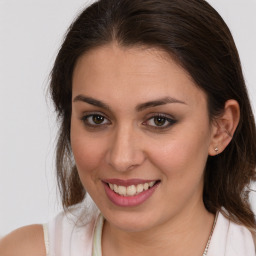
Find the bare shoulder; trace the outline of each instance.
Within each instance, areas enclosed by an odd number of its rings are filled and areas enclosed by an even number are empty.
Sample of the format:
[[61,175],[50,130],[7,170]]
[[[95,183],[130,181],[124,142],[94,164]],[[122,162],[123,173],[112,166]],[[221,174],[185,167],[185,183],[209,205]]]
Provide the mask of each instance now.
[[24,256],[33,256],[44,256],[46,255],[46,251],[44,243],[44,238],[43,229],[42,225],[29,225],[31,226],[26,226],[18,229],[12,232],[6,236],[1,239],[0,240],[0,255],[3,256]]

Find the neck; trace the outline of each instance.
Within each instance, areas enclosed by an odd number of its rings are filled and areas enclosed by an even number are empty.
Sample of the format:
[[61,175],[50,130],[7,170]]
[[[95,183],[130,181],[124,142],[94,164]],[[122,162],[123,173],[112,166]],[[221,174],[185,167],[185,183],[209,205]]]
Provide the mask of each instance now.
[[108,255],[119,255],[126,256],[130,255],[137,256],[137,255],[144,256],[158,255],[161,251],[161,255],[166,256],[172,252],[172,256],[179,256],[196,255],[201,256],[203,253],[213,226],[214,216],[206,210],[202,201],[197,206],[190,209],[186,209],[171,219],[161,225],[142,232],[128,232],[119,229],[107,221],[105,221],[103,231],[102,242],[103,256]]

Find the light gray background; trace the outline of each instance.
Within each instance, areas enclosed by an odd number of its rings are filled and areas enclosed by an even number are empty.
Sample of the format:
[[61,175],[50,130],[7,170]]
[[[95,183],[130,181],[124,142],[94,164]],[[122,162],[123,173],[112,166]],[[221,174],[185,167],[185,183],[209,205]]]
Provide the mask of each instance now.
[[[65,31],[79,10],[92,1],[72,0],[0,0],[0,236],[5,234],[20,226],[29,224],[46,222],[61,210],[57,199],[56,184],[54,173],[54,154],[56,127],[54,112],[47,93],[48,75]],[[244,72],[255,114],[256,104],[256,52],[255,48],[256,42],[256,0],[208,0],[218,10],[229,26],[235,39],[240,55]],[[256,193],[253,194],[252,201],[256,211]]]

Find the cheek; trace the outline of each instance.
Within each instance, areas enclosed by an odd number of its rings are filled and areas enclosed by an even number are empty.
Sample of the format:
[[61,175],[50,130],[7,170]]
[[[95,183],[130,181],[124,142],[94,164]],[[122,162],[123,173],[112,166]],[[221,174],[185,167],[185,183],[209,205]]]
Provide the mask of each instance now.
[[200,133],[196,134],[190,133],[181,133],[186,136],[175,136],[175,139],[170,140],[166,140],[160,145],[153,148],[150,152],[151,157],[150,158],[157,167],[162,170],[163,174],[167,176],[167,178],[174,182],[178,180],[182,183],[185,183],[194,178],[199,179],[203,174],[206,162],[208,155],[208,135]]
[[[96,180],[97,178],[96,176],[97,172],[94,172],[98,167],[100,165],[103,158],[103,147],[98,145],[102,144],[100,140],[94,138],[90,138],[90,136],[85,136],[85,133],[83,129],[76,128],[71,126],[71,146],[74,157],[75,162],[78,170],[79,175],[83,183],[86,181],[92,180]],[[90,179],[87,178],[90,176]]]
[[75,160],[77,166],[84,170],[90,170],[96,168],[100,158],[101,154],[101,152],[97,146],[93,143],[90,143],[87,139],[86,141],[79,138],[79,140],[74,140],[71,145],[72,145],[72,149]]
[[80,136],[77,141],[74,137],[74,139],[72,143],[72,149],[78,172],[81,181],[85,189],[91,196],[95,200],[98,198],[94,198],[95,192],[96,194],[98,190],[95,188],[100,184],[101,184],[99,177],[99,171],[102,159],[102,152],[96,144],[87,139],[82,139]]

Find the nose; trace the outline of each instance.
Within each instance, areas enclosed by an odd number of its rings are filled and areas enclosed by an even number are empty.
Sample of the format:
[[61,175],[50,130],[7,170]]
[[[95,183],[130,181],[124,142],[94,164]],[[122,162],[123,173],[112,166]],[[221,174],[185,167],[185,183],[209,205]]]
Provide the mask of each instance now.
[[108,164],[112,166],[116,171],[123,172],[134,169],[142,164],[145,160],[145,156],[144,152],[142,148],[142,144],[140,139],[139,132],[134,130],[134,129],[127,126],[123,126],[116,130],[112,135],[112,136],[107,155],[107,160]]

